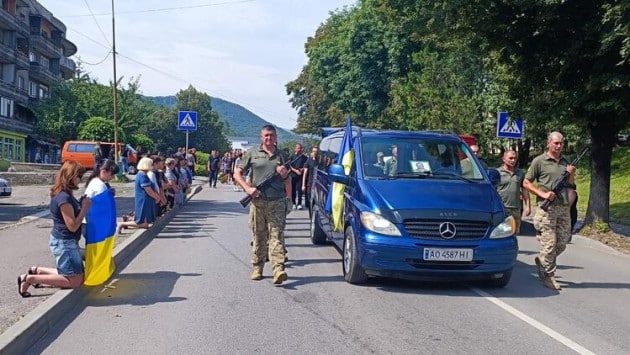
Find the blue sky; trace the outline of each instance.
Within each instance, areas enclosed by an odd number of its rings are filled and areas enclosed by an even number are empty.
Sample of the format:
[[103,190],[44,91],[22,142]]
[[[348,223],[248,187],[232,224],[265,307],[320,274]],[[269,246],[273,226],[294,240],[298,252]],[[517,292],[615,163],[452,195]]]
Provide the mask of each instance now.
[[[239,104],[268,121],[281,127],[291,129],[297,125],[297,113],[291,108],[284,84],[296,78],[306,62],[304,47],[307,37],[313,36],[317,27],[329,17],[329,12],[354,4],[356,0],[152,0],[116,0],[115,5],[116,57],[117,77],[124,77],[123,86],[133,77],[140,77],[140,90],[144,95],[155,96],[173,95],[192,84],[199,91]],[[66,37],[78,46],[78,52],[73,59],[84,61],[83,68],[102,84],[106,84],[113,78],[112,46],[112,27],[111,0],[85,0],[81,1],[37,0],[67,26]]]

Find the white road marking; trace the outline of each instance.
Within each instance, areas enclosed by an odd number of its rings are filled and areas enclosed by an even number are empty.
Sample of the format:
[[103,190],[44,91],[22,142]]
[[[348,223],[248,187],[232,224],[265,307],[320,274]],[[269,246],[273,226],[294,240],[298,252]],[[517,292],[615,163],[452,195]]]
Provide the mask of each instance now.
[[595,353],[585,348],[579,344],[557,332],[536,320],[513,307],[486,292],[480,289],[471,286],[472,291],[518,318],[544,333],[564,345],[580,354],[595,354]]

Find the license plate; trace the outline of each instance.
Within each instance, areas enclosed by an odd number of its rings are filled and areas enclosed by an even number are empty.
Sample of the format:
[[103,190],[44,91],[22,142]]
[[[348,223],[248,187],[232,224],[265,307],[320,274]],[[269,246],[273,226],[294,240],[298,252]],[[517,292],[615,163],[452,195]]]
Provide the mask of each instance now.
[[434,248],[425,248],[423,253],[424,257],[423,260],[434,261],[473,261],[473,249],[456,249]]

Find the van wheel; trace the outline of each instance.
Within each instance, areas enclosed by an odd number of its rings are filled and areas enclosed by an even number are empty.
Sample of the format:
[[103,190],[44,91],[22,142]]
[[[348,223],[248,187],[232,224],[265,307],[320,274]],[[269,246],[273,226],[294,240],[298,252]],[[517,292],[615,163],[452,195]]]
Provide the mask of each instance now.
[[135,165],[131,165],[129,166],[128,167],[128,173],[134,175],[137,173],[137,170]]
[[311,240],[313,244],[318,245],[325,244],[326,242],[326,236],[322,229],[321,229],[317,223],[318,215],[317,211],[313,211],[311,216],[310,223],[310,234]]
[[351,227],[348,227],[345,231],[343,253],[343,258],[342,262],[344,279],[349,283],[354,284],[364,284],[367,280],[367,275],[359,263],[356,243],[353,232]]
[[501,278],[488,280],[486,283],[487,286],[493,288],[504,288],[509,282],[511,278],[512,272],[512,270],[508,270],[510,271],[505,272]]

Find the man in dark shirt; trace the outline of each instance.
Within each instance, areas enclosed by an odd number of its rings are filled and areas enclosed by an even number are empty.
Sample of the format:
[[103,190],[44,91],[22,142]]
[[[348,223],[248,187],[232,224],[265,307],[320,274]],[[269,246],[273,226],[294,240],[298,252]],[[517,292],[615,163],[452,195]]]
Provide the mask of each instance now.
[[301,189],[305,195],[305,203],[310,212],[311,202],[311,188],[313,183],[315,171],[318,166],[319,158],[318,154],[319,150],[318,146],[314,146],[309,157],[304,165],[302,182]]
[[207,170],[209,177],[209,183],[210,187],[216,188],[218,178],[218,174],[221,161],[218,155],[218,151],[213,149],[209,158],[207,165]]
[[289,161],[293,162],[290,167],[291,173],[291,184],[292,182],[291,192],[293,205],[293,209],[302,209],[302,199],[303,195],[302,190],[303,168],[305,163],[307,159],[307,156],[303,154],[303,147],[299,142],[295,146],[294,154],[289,157]]

